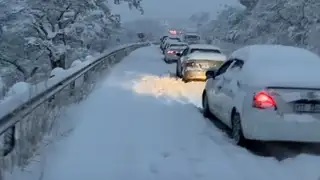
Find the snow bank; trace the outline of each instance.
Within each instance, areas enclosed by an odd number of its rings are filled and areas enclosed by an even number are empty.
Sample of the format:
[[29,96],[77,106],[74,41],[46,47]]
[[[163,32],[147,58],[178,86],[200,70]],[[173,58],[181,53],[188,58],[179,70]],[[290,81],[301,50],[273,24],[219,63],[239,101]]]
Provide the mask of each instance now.
[[82,61],[78,60],[74,60],[76,61],[73,61],[70,67],[72,68],[73,67],[79,66],[83,64]]
[[[9,89],[9,90],[6,94],[4,99],[1,103],[1,104],[4,103],[8,108],[12,105],[9,104],[13,104],[21,102],[26,102],[30,97],[32,93],[32,85],[28,83],[24,82],[19,82],[15,84]],[[3,109],[1,107],[0,113]],[[5,107],[4,109],[6,109]],[[9,102],[10,101],[12,102]]]
[[53,69],[50,74],[50,78],[55,77],[60,77],[65,76],[65,72],[67,72],[62,68],[58,67],[54,69]]
[[24,82],[19,82],[15,84],[14,84],[9,90],[6,95],[8,96],[12,96],[22,94],[28,92],[29,92],[29,91],[31,87],[32,86],[28,83]]

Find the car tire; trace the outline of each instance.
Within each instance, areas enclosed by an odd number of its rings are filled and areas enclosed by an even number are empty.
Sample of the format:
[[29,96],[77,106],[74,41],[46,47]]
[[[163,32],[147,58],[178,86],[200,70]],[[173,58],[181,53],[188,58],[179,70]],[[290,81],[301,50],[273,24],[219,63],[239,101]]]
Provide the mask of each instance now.
[[242,146],[240,147],[245,147],[247,144],[248,140],[244,137],[241,122],[241,118],[239,113],[238,112],[234,112],[231,118],[232,126],[230,135],[232,139],[235,143],[237,145]]
[[177,61],[176,68],[176,76],[179,78],[181,78],[181,75],[179,71],[179,61]]
[[190,79],[185,78],[185,76],[182,76],[182,80],[185,84],[186,83],[190,82]]
[[208,102],[208,98],[205,90],[204,89],[202,96],[202,107],[203,111],[202,112],[204,117],[206,118],[210,118],[212,115],[212,113],[210,111]]

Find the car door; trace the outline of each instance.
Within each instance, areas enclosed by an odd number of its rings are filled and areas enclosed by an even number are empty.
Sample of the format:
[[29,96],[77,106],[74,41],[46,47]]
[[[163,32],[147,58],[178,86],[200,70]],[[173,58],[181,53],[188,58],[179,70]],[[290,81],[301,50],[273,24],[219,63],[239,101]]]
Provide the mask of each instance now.
[[227,124],[230,128],[231,126],[231,113],[232,109],[234,106],[234,101],[235,95],[238,91],[238,80],[237,78],[240,71],[244,63],[244,61],[237,59],[233,59],[234,63],[230,66],[224,74],[223,76],[224,82],[222,85],[220,93],[221,107],[221,112],[220,110],[221,116],[221,120]]
[[190,48],[186,48],[183,52],[181,57],[180,60],[181,63],[186,59],[188,54],[189,54]]
[[209,106],[211,111],[212,112],[220,119],[222,116],[221,110],[222,106],[221,104],[222,100],[221,93],[221,89],[224,82],[223,74],[224,76],[224,74],[231,65],[233,62],[233,60],[228,60],[218,69],[216,74],[214,78],[209,79],[207,83],[211,84],[210,85],[208,91],[207,90]]
[[189,51],[189,48],[188,47],[185,49],[184,50],[181,55],[181,56],[178,61],[177,64],[180,75],[182,72],[182,62],[186,57]]

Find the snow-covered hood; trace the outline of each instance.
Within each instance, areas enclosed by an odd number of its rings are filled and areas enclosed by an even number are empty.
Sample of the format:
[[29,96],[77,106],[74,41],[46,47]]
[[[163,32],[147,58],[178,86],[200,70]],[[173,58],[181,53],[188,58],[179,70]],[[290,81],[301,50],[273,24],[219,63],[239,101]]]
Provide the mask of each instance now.
[[226,55],[217,53],[205,53],[195,52],[188,55],[188,60],[205,60],[222,61],[226,61],[227,58]]

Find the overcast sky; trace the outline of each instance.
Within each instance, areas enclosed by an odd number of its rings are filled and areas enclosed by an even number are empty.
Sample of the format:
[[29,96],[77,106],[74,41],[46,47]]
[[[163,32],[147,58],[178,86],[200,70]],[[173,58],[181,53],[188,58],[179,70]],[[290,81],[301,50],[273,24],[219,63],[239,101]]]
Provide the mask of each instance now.
[[213,18],[216,13],[223,8],[225,4],[231,5],[235,5],[239,4],[237,0],[143,0],[143,7],[146,13],[142,16],[135,10],[130,11],[127,5],[113,6],[113,12],[121,14],[122,21],[128,21],[136,19],[145,17],[160,18],[188,18],[192,13],[199,12],[210,12]]

